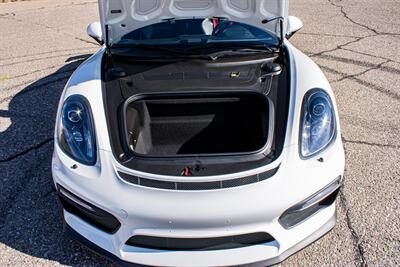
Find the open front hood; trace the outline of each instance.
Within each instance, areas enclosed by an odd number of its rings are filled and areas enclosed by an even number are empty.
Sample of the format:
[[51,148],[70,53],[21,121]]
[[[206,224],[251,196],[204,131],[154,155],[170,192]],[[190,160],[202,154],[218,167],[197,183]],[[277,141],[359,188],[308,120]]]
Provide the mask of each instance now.
[[268,30],[278,36],[280,36],[280,31],[279,20],[270,21],[268,24],[264,22],[279,17],[283,17],[284,21],[283,28],[285,32],[287,22],[288,10],[288,0],[99,0],[101,21],[103,29],[103,36],[106,36],[105,31],[105,25],[108,25],[108,30],[109,44],[117,42],[126,34],[136,29],[160,22],[165,19],[169,19],[173,18],[178,19],[217,17],[223,17],[230,20],[244,23]]

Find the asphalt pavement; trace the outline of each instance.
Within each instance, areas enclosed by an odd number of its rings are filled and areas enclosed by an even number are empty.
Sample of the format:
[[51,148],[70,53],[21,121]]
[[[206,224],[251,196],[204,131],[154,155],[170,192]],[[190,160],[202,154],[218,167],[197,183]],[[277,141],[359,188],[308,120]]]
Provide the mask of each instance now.
[[[400,266],[400,41],[400,2],[396,0],[317,0],[291,0],[289,13],[302,19],[305,27],[290,40],[294,45],[312,58],[322,69],[330,81],[335,93],[338,105],[347,160],[343,189],[338,200],[338,223],[334,229],[318,241],[283,262],[281,266]],[[86,27],[90,22],[98,20],[97,2],[81,0],[64,1],[38,0],[0,4],[0,266],[95,266],[112,265],[109,261],[95,254],[63,235],[60,205],[51,186],[51,156],[53,148],[53,133],[55,113],[60,95],[68,78],[76,67],[99,48],[86,34]]]

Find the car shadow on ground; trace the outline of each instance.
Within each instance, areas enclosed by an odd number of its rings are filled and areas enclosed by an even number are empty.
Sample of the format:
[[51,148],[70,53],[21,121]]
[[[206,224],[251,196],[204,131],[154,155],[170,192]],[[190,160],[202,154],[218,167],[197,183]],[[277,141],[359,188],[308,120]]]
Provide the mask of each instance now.
[[[91,252],[64,235],[63,228],[62,213],[56,192],[52,189],[51,164],[51,159],[53,151],[53,136],[55,116],[59,99],[66,81],[72,73],[89,55],[82,55],[78,57],[70,58],[62,68],[28,86],[10,99],[0,99],[0,102],[10,101],[7,110],[0,110],[0,116],[3,120],[9,122],[9,126],[0,133],[0,246],[6,246],[2,251],[1,262],[12,265],[15,260],[11,257],[7,258],[7,251],[10,251],[10,255],[15,255],[11,250],[21,251],[20,257],[31,256],[40,259],[44,259],[68,265],[77,266],[111,265],[111,263]],[[37,261],[36,265],[42,265],[44,261]]]

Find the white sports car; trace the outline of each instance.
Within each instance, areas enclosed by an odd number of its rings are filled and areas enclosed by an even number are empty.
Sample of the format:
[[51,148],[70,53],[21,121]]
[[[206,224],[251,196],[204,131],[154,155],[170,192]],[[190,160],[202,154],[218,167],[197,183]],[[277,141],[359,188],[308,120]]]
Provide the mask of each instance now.
[[60,99],[55,136],[55,148],[52,166],[53,179],[62,203],[67,232],[83,243],[123,265],[178,266],[263,266],[278,263],[322,236],[335,226],[335,201],[339,191],[345,162],[336,105],[330,85],[317,65],[290,44],[288,38],[303,26],[299,18],[288,16],[288,0],[99,0],[101,22],[90,24],[87,33],[102,45],[101,49],[77,69],[68,82]]

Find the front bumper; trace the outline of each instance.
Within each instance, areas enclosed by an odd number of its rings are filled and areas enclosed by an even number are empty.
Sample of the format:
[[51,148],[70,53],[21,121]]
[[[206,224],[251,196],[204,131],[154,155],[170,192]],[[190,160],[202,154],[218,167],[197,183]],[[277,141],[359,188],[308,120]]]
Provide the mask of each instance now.
[[[98,229],[80,218],[64,210],[64,218],[70,233],[85,244],[122,263],[133,263],[141,265],[162,266],[227,266],[248,265],[263,266],[277,263],[319,238],[335,226],[335,205],[333,204],[321,210],[293,228],[285,229],[279,222],[279,218],[284,212],[331,183],[334,179],[343,174],[344,166],[344,154],[340,141],[336,143],[322,155],[326,159],[322,163],[316,160],[299,160],[297,146],[285,148],[278,172],[272,177],[261,182],[233,188],[207,191],[176,191],[142,187],[127,183],[117,176],[118,169],[111,152],[99,150],[100,164],[90,168],[79,164],[77,169],[70,168],[75,162],[62,153],[56,146],[53,161],[53,177],[56,185],[60,185],[82,199],[115,216],[122,225],[115,233],[110,234]],[[171,238],[202,238],[228,236],[252,233],[263,232],[270,234],[275,240],[271,242],[238,248],[200,251],[180,251],[152,249],[130,246],[125,243],[133,236],[140,235]]]
[[[335,226],[336,220],[336,216],[332,216],[330,220],[323,225],[317,230],[309,236],[284,252],[276,256],[259,262],[255,262],[250,264],[246,264],[246,266],[268,266],[276,264],[284,260],[288,257],[293,254],[317,240],[323,236],[327,233]],[[143,265],[137,264],[123,260],[120,258],[92,242],[79,233],[66,223],[65,222],[64,227],[65,232],[72,238],[85,246],[95,252],[106,257],[114,262],[120,266],[129,267],[134,267],[145,266]],[[221,257],[233,257],[228,252],[222,252]],[[234,253],[241,253],[238,251],[231,251]],[[215,262],[214,259],[212,259],[214,266]],[[167,261],[169,258],[163,258]],[[190,257],[190,255],[186,255],[186,257]],[[244,250],[243,253],[247,253]],[[178,265],[182,265],[182,261],[181,263]],[[269,255],[264,255],[265,257]]]

